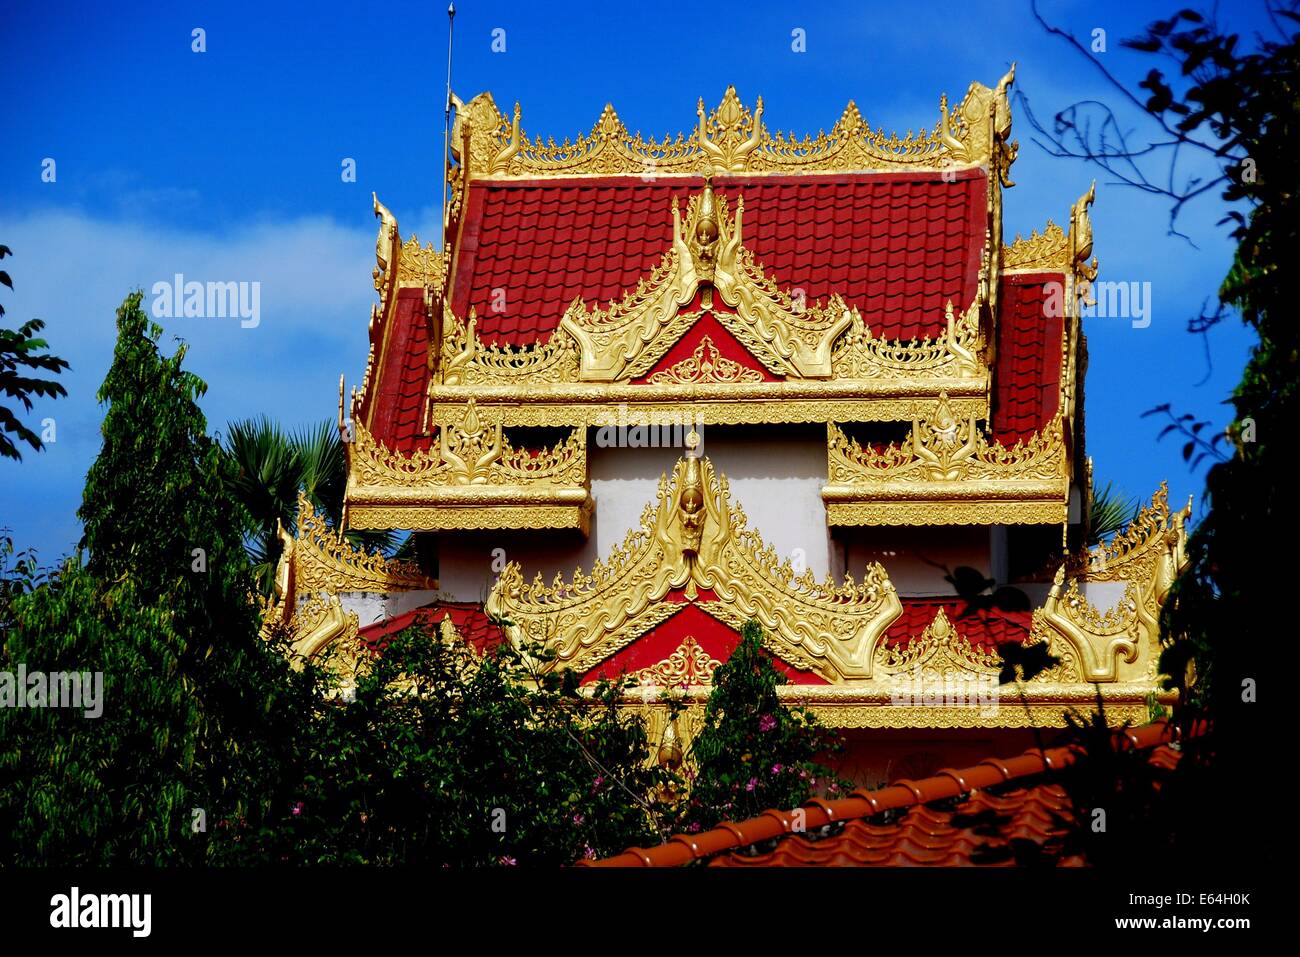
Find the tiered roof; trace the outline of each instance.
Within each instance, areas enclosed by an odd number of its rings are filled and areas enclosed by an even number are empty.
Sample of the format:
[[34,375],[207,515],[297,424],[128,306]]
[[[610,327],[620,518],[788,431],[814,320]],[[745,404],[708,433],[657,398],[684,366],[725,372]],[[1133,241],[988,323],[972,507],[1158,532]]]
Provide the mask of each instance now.
[[[339,425],[349,437],[345,520],[353,529],[588,531],[599,503],[592,491],[588,430],[610,424],[819,425],[826,427],[826,483],[821,492],[828,526],[1027,526],[1061,529],[1061,548],[1033,559],[1058,567],[1046,600],[1032,612],[970,612],[958,602],[900,596],[885,567],[869,564],[860,580],[817,582],[779,557],[731,498],[722,463],[687,452],[624,540],[586,570],[548,584],[513,562],[501,572],[481,612],[437,599],[435,615],[465,633],[488,634],[487,618],[503,621],[509,641],[541,640],[555,653],[547,667],[573,668],[587,681],[627,671],[652,684],[683,676],[697,699],[748,618],[761,621],[772,656],[793,682],[782,691],[840,727],[994,727],[1059,724],[1064,707],[1092,702],[1098,682],[1115,720],[1140,719],[1157,688],[1158,615],[1183,556],[1185,511],[1171,513],[1162,492],[1114,545],[1066,557],[1066,527],[1087,524],[1086,506],[1071,518],[1071,494],[1087,502],[1090,479],[1082,449],[1082,372],[1087,357],[1077,307],[1095,273],[1087,192],[1072,205],[1067,222],[1003,244],[1002,197],[1018,147],[1010,138],[1009,73],[991,88],[975,82],[951,110],[944,97],[934,128],[900,138],[871,129],[851,103],[829,133],[801,139],[769,130],[760,99],[752,110],[729,88],[712,113],[700,102],[693,132],[660,142],[631,134],[608,106],[590,133],[559,145],[523,134],[519,107],[505,117],[487,93],[456,105],[445,252],[401,236],[394,216],[380,203],[368,370],[349,400],[340,389]],[[956,673],[986,683],[1000,674],[998,649],[1008,644],[1044,645],[1059,662],[1020,689],[998,689],[1004,708],[904,706],[895,701],[898,678]],[[1102,611],[1089,597],[1111,583],[1123,597]]]

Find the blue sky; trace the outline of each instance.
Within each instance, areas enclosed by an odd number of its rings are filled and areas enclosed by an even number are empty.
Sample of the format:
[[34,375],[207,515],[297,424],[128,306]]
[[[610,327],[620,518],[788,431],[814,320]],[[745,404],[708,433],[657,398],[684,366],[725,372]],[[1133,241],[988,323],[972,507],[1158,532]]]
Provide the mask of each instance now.
[[[115,309],[128,292],[174,275],[261,282],[261,323],[249,329],[232,319],[174,319],[163,325],[190,345],[188,365],[210,383],[204,406],[211,428],[265,411],[291,428],[334,416],[339,373],[356,383],[365,364],[375,229],[369,195],[374,189],[397,216],[403,232],[432,238],[439,199],[446,20],[442,2],[346,3],[98,4],[47,1],[8,4],[0,40],[0,75],[7,98],[0,152],[0,241],[15,251],[5,264],[17,288],[0,291],[8,325],[43,317],[53,350],[71,361],[67,399],[40,403],[30,419],[55,418],[57,441],[18,464],[0,460],[0,522],[50,563],[69,551],[81,533],[75,517],[85,473],[98,450],[101,412],[93,397],[111,359]],[[1017,60],[1017,83],[1041,119],[1079,98],[1116,99],[1090,66],[1033,22],[1027,0],[889,3],[486,4],[458,3],[454,86],[463,98],[489,88],[502,108],[521,100],[525,131],[561,138],[588,130],[609,100],[629,127],[651,135],[690,130],[699,96],[711,108],[731,83],[748,104],[763,95],[769,127],[802,132],[831,127],[850,98],[873,124],[904,131],[934,125],[941,91],[958,100],[973,79],[992,84]],[[1097,475],[1145,498],[1167,477],[1174,502],[1201,491],[1204,476],[1188,473],[1175,442],[1155,443],[1156,424],[1139,414],[1161,401],[1225,424],[1223,401],[1238,379],[1250,340],[1234,319],[1212,333],[1208,379],[1204,345],[1184,331],[1186,321],[1216,289],[1232,254],[1216,198],[1189,208],[1180,223],[1197,245],[1167,235],[1167,203],[1112,184],[1090,166],[1045,155],[1020,111],[1012,131],[1022,144],[1005,207],[1007,237],[1068,217],[1069,205],[1098,178],[1093,218],[1101,278],[1152,283],[1152,323],[1144,330],[1118,319],[1089,319],[1088,440]],[[1106,65],[1123,78],[1141,77],[1155,62],[1118,44],[1182,2],[1043,2],[1044,15],[1080,36],[1107,30]],[[1242,32],[1264,27],[1260,6],[1224,14]],[[341,163],[355,158],[357,182],[342,181]],[[191,51],[195,27],[206,33],[206,53]],[[794,29],[806,31],[806,53],[791,50]],[[505,52],[492,52],[493,30],[504,29]],[[55,160],[56,181],[41,181],[45,159]],[[1129,113],[1131,128],[1145,129],[1141,115]]]

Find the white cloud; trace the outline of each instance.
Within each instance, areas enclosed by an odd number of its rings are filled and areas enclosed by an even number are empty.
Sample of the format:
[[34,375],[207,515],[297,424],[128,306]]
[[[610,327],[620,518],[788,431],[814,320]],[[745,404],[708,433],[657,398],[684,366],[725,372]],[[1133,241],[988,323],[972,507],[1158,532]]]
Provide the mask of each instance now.
[[74,517],[85,473],[98,451],[102,411],[94,397],[112,358],[116,309],[129,292],[141,287],[148,308],[153,284],[182,272],[188,280],[261,282],[261,324],[242,329],[238,319],[164,319],[163,347],[170,352],[180,336],[189,345],[186,366],[210,384],[202,405],[213,431],[233,419],[266,413],[291,427],[335,416],[338,375],[345,371],[350,383],[358,382],[367,356],[367,325],[373,300],[374,230],[367,228],[348,229],[321,218],[256,223],[222,236],[108,221],[66,211],[48,211],[0,219],[0,240],[14,251],[4,264],[14,281],[14,292],[4,291],[5,325],[13,327],[34,316],[46,320],[45,336],[53,353],[68,359],[73,368],[59,378],[70,394],[65,399],[39,402],[26,420],[29,425],[51,415],[57,424],[57,441],[42,453],[26,452],[23,463],[0,462],[0,527],[11,527],[18,542],[39,546],[43,560],[52,560],[74,543],[80,532]]

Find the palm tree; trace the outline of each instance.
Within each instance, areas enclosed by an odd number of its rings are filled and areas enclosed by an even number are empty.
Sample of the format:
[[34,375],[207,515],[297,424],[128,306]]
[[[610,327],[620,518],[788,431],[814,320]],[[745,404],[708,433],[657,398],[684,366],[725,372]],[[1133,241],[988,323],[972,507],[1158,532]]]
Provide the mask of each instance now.
[[[277,529],[282,526],[292,534],[296,529],[299,491],[337,528],[341,525],[346,479],[346,462],[342,440],[333,424],[327,421],[291,434],[264,416],[231,423],[223,448],[228,459],[231,491],[245,511],[245,542],[259,588],[268,596],[273,593],[275,568],[282,551]],[[398,544],[396,532],[347,533],[348,540],[359,547],[391,553]]]
[[1108,539],[1135,519],[1140,509],[1140,504],[1137,499],[1127,496],[1113,486],[1112,482],[1108,482],[1099,488],[1094,486],[1091,505],[1088,544],[1095,545]]

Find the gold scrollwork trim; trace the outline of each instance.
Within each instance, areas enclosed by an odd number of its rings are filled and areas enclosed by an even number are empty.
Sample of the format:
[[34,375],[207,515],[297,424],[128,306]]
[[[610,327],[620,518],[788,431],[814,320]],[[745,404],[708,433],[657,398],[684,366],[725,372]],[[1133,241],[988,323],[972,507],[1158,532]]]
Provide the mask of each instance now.
[[973,500],[968,498],[959,501],[941,500],[893,502],[879,501],[834,501],[828,497],[826,504],[828,524],[839,527],[852,526],[1042,525],[1062,524],[1068,516],[1068,505],[1047,501],[1036,502]]
[[697,127],[689,134],[660,140],[631,134],[609,104],[589,133],[559,143],[528,137],[521,129],[519,104],[509,119],[499,111],[490,94],[482,93],[466,103],[453,96],[456,114],[453,137],[456,179],[554,176],[663,175],[741,173],[784,173],[938,169],[952,165],[995,165],[1004,179],[1016,148],[1007,142],[1011,123],[1008,90],[1014,76],[1014,68],[993,88],[972,82],[964,98],[950,112],[946,95],[940,99],[940,119],[932,130],[900,136],[871,128],[851,101],[830,131],[800,138],[770,132],[764,123],[761,97],[752,113],[729,86],[717,108],[707,115],[702,98],[697,105]]
[[293,580],[298,594],[319,593],[337,594],[347,592],[387,593],[400,590],[438,589],[438,583],[424,574],[415,563],[394,560],[356,548],[344,539],[341,533],[331,528],[304,495],[300,493],[296,536],[287,546],[293,566]]
[[453,420],[462,413],[468,397],[473,396],[484,413],[499,417],[505,427],[599,427],[615,425],[700,423],[707,425],[822,423],[833,421],[874,422],[910,421],[929,412],[943,390],[956,416],[984,418],[988,415],[986,378],[966,383],[953,380],[930,382],[907,380],[877,381],[866,383],[769,382],[761,384],[695,384],[679,386],[591,385],[567,388],[534,387],[525,394],[517,391],[479,388],[434,388],[430,390],[430,420],[435,424]]

